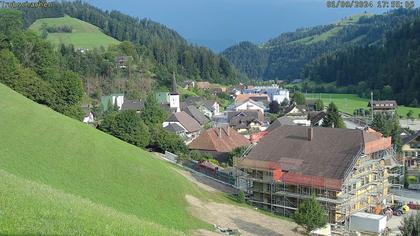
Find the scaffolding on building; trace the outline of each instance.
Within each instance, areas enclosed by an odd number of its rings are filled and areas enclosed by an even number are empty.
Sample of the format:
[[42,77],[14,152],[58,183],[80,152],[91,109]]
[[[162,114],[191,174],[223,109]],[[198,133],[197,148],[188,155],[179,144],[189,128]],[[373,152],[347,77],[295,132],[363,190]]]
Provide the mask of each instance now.
[[[353,159],[349,167],[345,173],[343,180],[337,189],[338,183],[324,177],[322,181],[317,177],[306,178],[303,182],[296,179],[291,180],[288,176],[292,176],[292,173],[282,173],[281,179],[274,179],[275,164],[267,164],[268,168],[255,168],[253,173],[249,173],[248,179],[251,181],[249,194],[257,198],[248,198],[249,202],[260,206],[275,213],[287,216],[292,214],[299,206],[304,199],[309,198],[313,195],[324,207],[328,213],[328,221],[345,227],[351,214],[358,211],[367,211],[373,213],[383,208],[389,195],[388,188],[394,186],[399,186],[399,183],[391,183],[388,178],[395,176],[399,178],[400,172],[396,172],[388,173],[388,171],[400,165],[395,158],[395,152],[393,147],[369,154],[364,154],[364,150],[360,149],[358,153]],[[263,173],[266,169],[270,169],[271,173]]]

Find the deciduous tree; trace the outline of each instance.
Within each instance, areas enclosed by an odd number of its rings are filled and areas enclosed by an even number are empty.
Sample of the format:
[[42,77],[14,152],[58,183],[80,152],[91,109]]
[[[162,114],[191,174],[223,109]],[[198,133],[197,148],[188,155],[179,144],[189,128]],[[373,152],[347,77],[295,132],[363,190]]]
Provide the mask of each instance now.
[[149,126],[160,126],[162,123],[167,117],[167,113],[162,109],[158,103],[154,94],[152,92],[147,98],[145,102],[145,106],[143,111],[141,114],[141,116],[144,122]]
[[344,128],[346,127],[342,118],[340,114],[339,113],[337,106],[333,103],[330,103],[327,110],[326,115],[326,116],[323,121],[322,126],[325,127]]
[[324,108],[324,104],[322,100],[321,99],[317,99],[315,102],[315,110],[318,111],[322,111]]
[[269,112],[275,114],[279,113],[280,109],[280,106],[278,102],[276,101],[271,101],[269,104]]
[[420,235],[420,214],[416,213],[418,214],[413,214],[407,217],[404,217],[403,221],[400,227],[399,227],[401,235],[403,236],[407,236]]
[[127,110],[129,111],[117,112],[112,112],[107,114],[104,119],[101,125],[100,124],[100,129],[122,140],[137,146],[143,148],[149,145],[150,141],[150,135],[148,127],[144,123],[141,119],[139,115],[133,110]]
[[314,196],[310,198],[306,199],[299,205],[298,209],[295,213],[294,218],[295,222],[305,228],[305,229],[308,233],[315,229],[320,228],[326,225],[327,222],[326,217],[326,213]]
[[297,92],[293,94],[292,100],[298,105],[304,105],[305,103],[305,98],[304,94],[300,93],[301,92]]

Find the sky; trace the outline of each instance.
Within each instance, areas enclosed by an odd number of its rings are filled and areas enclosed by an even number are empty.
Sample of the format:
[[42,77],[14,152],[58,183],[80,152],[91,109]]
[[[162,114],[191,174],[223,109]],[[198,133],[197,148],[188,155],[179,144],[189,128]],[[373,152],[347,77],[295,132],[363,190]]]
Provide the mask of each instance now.
[[175,30],[191,43],[208,47],[217,52],[242,41],[248,41],[258,44],[275,37],[284,32],[294,31],[298,28],[333,23],[345,17],[365,12],[380,13],[385,10],[374,8],[326,8],[326,0],[84,0],[89,3],[105,10],[118,10],[126,14],[142,18],[147,18],[163,24]]

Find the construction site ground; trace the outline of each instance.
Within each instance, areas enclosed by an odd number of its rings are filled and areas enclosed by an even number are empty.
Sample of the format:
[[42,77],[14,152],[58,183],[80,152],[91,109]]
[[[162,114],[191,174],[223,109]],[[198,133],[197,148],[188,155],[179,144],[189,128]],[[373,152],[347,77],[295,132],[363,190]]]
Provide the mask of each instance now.
[[[292,222],[264,214],[255,209],[248,207],[242,207],[237,205],[215,202],[211,201],[205,202],[191,195],[187,195],[186,199],[191,205],[191,211],[193,215],[213,225],[216,225],[223,228],[239,229],[241,235],[256,235],[279,236],[289,236],[302,235],[302,229]],[[216,191],[230,193],[234,190],[227,186],[200,175],[191,173],[187,171],[176,168],[177,171],[204,190],[209,191]],[[194,233],[196,235],[221,235],[221,234],[205,230],[200,230]]]
[[[395,201],[396,200],[406,203],[412,202],[416,203],[420,203],[420,191],[406,190],[394,190],[390,191],[394,194]],[[410,209],[410,210],[406,215],[400,216],[394,216],[390,219],[388,220],[387,225],[387,226],[391,231],[389,235],[391,236],[395,236],[400,234],[400,230],[397,228],[402,225],[401,224],[404,218],[410,216],[410,215],[420,213],[418,210],[414,210]]]

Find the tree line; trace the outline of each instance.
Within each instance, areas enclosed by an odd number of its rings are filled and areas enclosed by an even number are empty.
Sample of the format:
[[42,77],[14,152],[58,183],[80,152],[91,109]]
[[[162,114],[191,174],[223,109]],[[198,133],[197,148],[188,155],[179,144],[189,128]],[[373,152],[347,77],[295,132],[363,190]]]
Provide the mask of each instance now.
[[59,66],[56,62],[59,61],[59,56],[50,43],[42,39],[33,33],[23,29],[23,22],[21,12],[12,10],[0,10],[0,82],[19,92],[29,98],[41,104],[46,105],[57,111],[74,118],[81,119],[83,114],[80,107],[80,103],[83,95],[83,89],[82,82],[78,74],[71,70],[61,70]]
[[153,72],[157,75],[158,79],[164,83],[170,79],[174,70],[179,75],[185,78],[194,79],[198,81],[203,80],[218,83],[234,83],[238,78],[236,71],[227,59],[215,54],[205,47],[192,46],[176,32],[170,29],[165,26],[147,19],[140,19],[126,15],[117,11],[105,11],[80,1],[73,2],[55,2],[53,8],[47,9],[21,9],[24,13],[24,22],[28,26],[38,19],[46,17],[60,17],[66,14],[94,25],[102,29],[104,33],[121,41],[129,41],[133,43],[135,48],[142,48],[144,56],[148,58],[151,62],[158,65]]
[[417,58],[420,53],[420,43],[418,42],[420,27],[420,19],[417,19],[398,28],[398,29],[387,34],[385,43],[382,45],[373,45],[362,47],[353,47],[338,53],[330,54],[320,58],[307,67],[305,74],[307,78],[316,82],[335,82],[338,86],[355,87],[362,93],[358,94],[365,97],[371,96],[367,91],[374,91],[375,98],[386,99],[396,99],[399,104],[413,106],[419,106],[420,92],[418,89],[420,86],[420,60]]
[[247,42],[243,42],[226,49],[222,54],[242,72],[251,78],[268,80],[273,79],[290,80],[306,78],[304,72],[305,66],[320,57],[327,53],[335,54],[337,51],[346,50],[346,48],[356,46],[364,46],[372,44],[382,44],[387,33],[396,29],[407,22],[411,22],[420,16],[420,10],[399,9],[382,15],[354,17],[344,19],[338,23],[334,24],[299,29],[294,32],[284,33],[277,37],[261,45],[257,45]]
[[160,106],[157,102],[154,94],[150,94],[145,101],[145,108],[140,114],[133,110],[121,111],[117,111],[117,109],[110,109],[103,114],[103,120],[98,127],[99,129],[133,145],[143,148],[151,148],[159,152],[169,151],[182,157],[188,154],[188,149],[182,139],[175,134],[165,131],[162,127],[162,123],[167,119],[168,115]]

